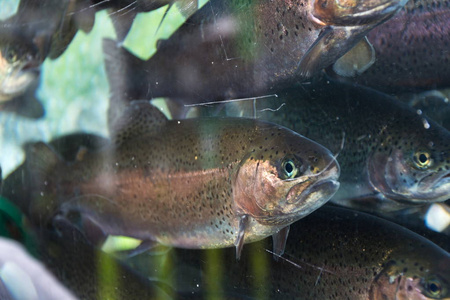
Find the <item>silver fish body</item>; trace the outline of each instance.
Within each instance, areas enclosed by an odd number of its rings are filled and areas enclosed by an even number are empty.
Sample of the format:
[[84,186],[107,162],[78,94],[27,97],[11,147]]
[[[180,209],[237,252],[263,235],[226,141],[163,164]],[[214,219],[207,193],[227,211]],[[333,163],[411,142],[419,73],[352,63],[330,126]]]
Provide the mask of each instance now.
[[[31,197],[17,201],[35,223],[47,224],[55,214],[65,216],[87,233],[96,228],[105,235],[126,235],[167,245],[189,248],[212,248],[236,245],[239,252],[244,242],[251,242],[271,235],[284,234],[286,239],[287,232],[279,232],[291,223],[310,213],[328,201],[338,188],[339,167],[331,152],[318,144],[278,125],[248,119],[218,118],[168,121],[158,110],[147,103],[138,103],[130,108],[117,125],[112,144],[99,151],[79,155],[76,161],[70,164],[59,159],[57,155],[42,143],[29,147],[27,165],[30,175]],[[13,190],[4,188],[7,197],[14,199]]]

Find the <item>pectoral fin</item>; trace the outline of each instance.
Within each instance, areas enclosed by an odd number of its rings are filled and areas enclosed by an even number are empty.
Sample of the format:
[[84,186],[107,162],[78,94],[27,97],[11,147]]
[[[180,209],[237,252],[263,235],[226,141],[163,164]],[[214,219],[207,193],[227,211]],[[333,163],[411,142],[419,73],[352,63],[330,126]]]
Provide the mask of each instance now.
[[236,259],[239,260],[243,247],[245,239],[245,231],[247,228],[249,221],[248,217],[247,215],[243,215],[240,220],[239,225],[238,235],[236,241],[235,240],[236,252]]
[[340,27],[328,26],[323,29],[323,30],[317,39],[301,59],[298,66],[299,75],[304,78],[308,78],[334,63],[340,57],[355,45],[371,28],[370,26]]
[[365,36],[361,41],[356,44],[351,50],[345,54],[334,63],[333,68],[334,72],[340,76],[349,77],[353,77],[362,73],[372,66],[375,61],[375,51],[372,45]]
[[287,239],[290,228],[290,226],[286,226],[276,233],[272,235],[273,243],[273,250],[274,254],[273,256],[275,260],[279,260],[278,259],[284,252]]

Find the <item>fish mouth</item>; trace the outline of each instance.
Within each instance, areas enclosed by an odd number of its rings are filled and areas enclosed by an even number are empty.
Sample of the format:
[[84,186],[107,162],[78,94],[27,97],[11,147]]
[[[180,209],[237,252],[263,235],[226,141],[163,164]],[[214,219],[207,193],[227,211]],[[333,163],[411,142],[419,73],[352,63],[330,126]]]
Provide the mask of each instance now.
[[[450,197],[450,171],[446,170],[445,171],[429,170],[424,174],[420,174],[416,169],[410,169],[406,163],[402,153],[398,151],[389,156],[377,155],[373,156],[368,165],[369,176],[369,180],[373,188],[388,199],[404,204],[411,205],[447,201]],[[411,175],[417,173],[422,176]]]
[[418,191],[414,195],[416,199],[428,202],[441,202],[450,199],[450,171],[442,174],[434,173],[429,174],[419,181],[418,186]]
[[326,9],[317,8],[311,13],[312,19],[321,25],[350,26],[359,26],[382,22],[393,14],[406,4],[407,0],[401,0],[397,1],[386,1],[382,3],[375,2],[364,5],[344,6],[339,3],[336,3],[336,13]]
[[326,203],[337,191],[340,185],[338,180],[340,173],[339,166],[335,164],[321,173],[315,182],[314,180],[307,188],[300,184],[295,185],[289,189],[286,198],[286,204],[287,208],[292,207],[292,214],[296,214],[300,217],[305,216]]

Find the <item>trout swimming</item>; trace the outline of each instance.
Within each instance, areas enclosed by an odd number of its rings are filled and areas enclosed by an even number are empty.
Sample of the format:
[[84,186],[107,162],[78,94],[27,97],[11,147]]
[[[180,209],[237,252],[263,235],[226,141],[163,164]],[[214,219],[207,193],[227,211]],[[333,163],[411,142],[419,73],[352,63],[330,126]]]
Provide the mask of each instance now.
[[190,18],[168,39],[159,41],[156,54],[148,60],[144,61],[134,56],[124,48],[119,47],[117,42],[107,39],[103,45],[105,56],[105,64],[112,96],[118,98],[113,102],[147,99],[157,97],[174,97],[188,101],[208,101],[257,96],[268,92],[283,83],[307,79],[331,64],[350,49],[370,30],[390,17],[405,4],[404,0],[389,1],[385,0],[358,1],[354,3],[345,3],[345,1],[307,0],[283,1],[220,1],[214,0],[208,2]]
[[[190,296],[194,299],[211,299],[216,297],[223,299],[304,299],[309,300],[324,299],[385,300],[408,299],[450,299],[450,254],[422,237],[402,227],[385,220],[364,213],[326,205],[300,221],[291,226],[291,236],[287,243],[285,255],[277,261],[271,259],[271,252],[264,241],[251,245],[243,251],[243,262],[237,262],[232,259],[233,252],[226,249],[196,251],[179,249],[175,249],[170,254],[176,267],[171,275],[174,279],[173,288]],[[130,264],[144,274],[148,274],[155,266],[148,262],[148,255],[129,259]],[[217,272],[214,277],[210,277],[213,267]]]
[[[343,84],[323,79],[314,84],[277,91],[277,98],[256,99],[256,117],[261,120],[271,121],[291,129],[318,142],[332,151],[339,152],[338,160],[341,167],[340,188],[332,200],[333,202],[370,211],[383,211],[396,210],[410,206],[428,204],[449,199],[450,191],[450,132],[423,115],[397,100],[379,92],[359,86]],[[236,115],[253,116],[253,101],[242,101],[237,107],[236,111],[233,103],[224,105],[228,115],[232,116]],[[242,107],[245,103],[250,105],[246,108]],[[342,137],[345,143],[342,149]]]
[[[102,150],[77,154],[77,161],[70,163],[64,162],[46,144],[38,143],[27,149],[27,165],[31,195],[22,199],[15,199],[13,188],[3,187],[3,194],[23,209],[34,223],[46,224],[56,215],[66,217],[88,235],[97,231],[100,237],[108,235],[123,235],[167,245],[188,248],[215,248],[235,245],[238,257],[244,243],[258,240],[273,235],[278,252],[282,252],[288,232],[288,225],[310,213],[328,201],[338,188],[339,166],[331,152],[320,145],[287,129],[274,124],[249,119],[227,118],[212,118],[185,120],[169,120],[157,109],[145,101],[134,102],[111,128],[112,142]],[[96,236],[90,239],[96,241]]]
[[16,112],[24,116],[36,118],[43,116],[43,109],[39,101],[34,98],[34,94],[38,85],[39,72],[38,68],[42,62],[41,54],[38,47],[31,41],[28,36],[24,35],[22,30],[11,28],[6,29],[0,27],[0,110]]
[[[430,0],[411,0],[391,19],[370,31],[367,36],[368,40],[375,50],[375,63],[364,72],[349,79],[354,82],[391,92],[399,93],[399,91],[425,89],[431,89],[450,86],[450,36],[450,7],[448,1]],[[340,73],[339,68],[335,65],[332,67]]]

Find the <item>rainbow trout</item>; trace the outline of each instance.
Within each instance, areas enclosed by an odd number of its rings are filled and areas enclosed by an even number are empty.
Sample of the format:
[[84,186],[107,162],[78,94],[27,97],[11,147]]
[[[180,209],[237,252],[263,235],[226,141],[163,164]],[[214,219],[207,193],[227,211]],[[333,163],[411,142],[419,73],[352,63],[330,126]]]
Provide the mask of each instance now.
[[[31,196],[20,200],[14,199],[14,190],[3,186],[3,192],[6,197],[16,201],[35,223],[47,224],[55,214],[67,218],[88,235],[96,231],[100,236],[111,235],[122,235],[172,246],[188,248],[215,248],[236,245],[238,257],[244,243],[258,240],[273,235],[276,241],[277,251],[281,252],[288,232],[286,226],[310,213],[328,201],[338,188],[339,167],[333,155],[322,146],[283,127],[250,119],[224,118],[212,118],[168,121],[160,111],[146,102],[134,102],[111,129],[113,133],[111,145],[101,150],[77,155],[77,160],[70,164],[61,160],[49,147],[42,143],[37,143],[27,151],[27,164]],[[98,235],[89,238],[95,242]]]
[[[242,262],[233,261],[233,252],[227,249],[198,251],[174,249],[173,260],[176,266],[174,287],[195,299],[306,299],[345,299],[384,300],[407,299],[450,299],[450,257],[449,253],[420,236],[398,225],[367,214],[330,206],[325,206],[291,226],[291,235],[286,247],[285,255],[278,261],[271,259],[271,252],[264,241],[252,245],[244,249]],[[135,257],[131,263],[141,267],[145,274],[156,266],[146,264],[147,257]],[[214,278],[210,275],[216,271]]]
[[[269,120],[289,128],[320,143],[332,151],[340,151],[343,135],[345,139],[343,148],[338,157],[341,168],[340,182],[341,186],[332,201],[347,206],[352,206],[368,210],[389,210],[417,204],[427,204],[448,199],[450,192],[450,132],[426,117],[411,109],[406,105],[384,94],[365,88],[323,80],[313,85],[279,91],[278,98],[268,99],[260,99],[256,101],[256,118],[264,120]],[[253,116],[253,107],[238,107],[238,112],[230,110],[226,113],[230,115],[245,112]]]
[[104,43],[105,62],[112,95],[121,100],[134,100],[158,97],[175,97],[183,99],[201,99],[207,101],[257,96],[270,91],[282,83],[307,79],[332,63],[350,49],[370,30],[393,15],[396,11],[404,5],[405,0],[374,0],[349,3],[342,1],[311,0],[277,1],[260,0],[256,1],[222,1],[214,0],[209,2],[198,11],[179,29],[167,40],[159,41],[157,53],[146,62],[134,56],[125,49],[117,46],[117,42],[108,39]]
[[18,28],[0,28],[0,110],[16,112],[24,116],[37,118],[42,116],[44,112],[42,106],[34,96],[36,90],[39,82],[38,78],[39,74],[38,68],[42,62],[41,54],[38,47]]
[[[448,1],[422,0],[410,1],[392,18],[367,34],[369,42],[374,46],[376,60],[374,64],[363,73],[356,76],[350,80],[369,86],[394,92],[399,90],[423,88],[429,89],[450,86],[450,53],[449,48],[450,38],[450,7]],[[340,73],[339,66],[333,68]]]

